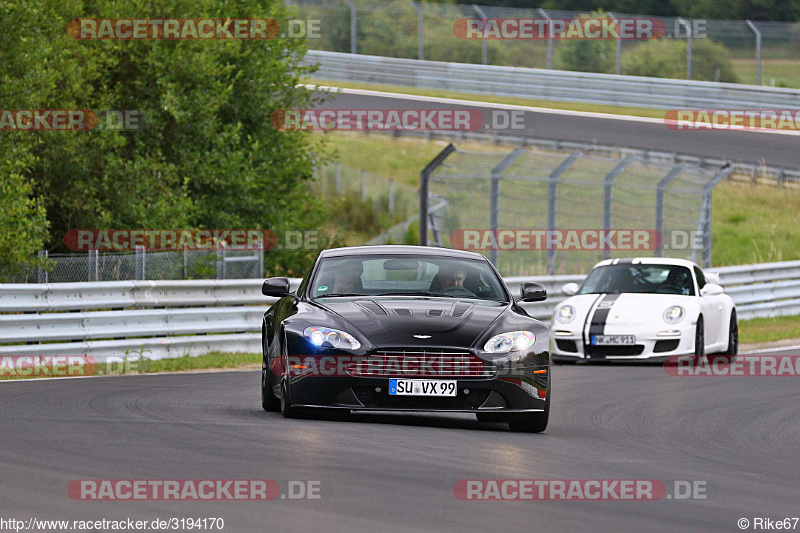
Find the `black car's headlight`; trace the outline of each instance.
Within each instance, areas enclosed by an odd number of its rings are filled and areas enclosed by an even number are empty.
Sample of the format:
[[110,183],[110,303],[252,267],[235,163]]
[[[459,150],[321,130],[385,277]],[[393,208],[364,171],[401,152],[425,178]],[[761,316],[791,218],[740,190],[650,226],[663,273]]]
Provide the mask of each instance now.
[[320,326],[311,326],[306,328],[303,333],[304,337],[310,341],[314,346],[326,348],[336,348],[348,350],[356,350],[361,347],[361,343],[355,338],[347,332],[337,329]]
[[513,331],[500,334],[494,336],[484,345],[483,350],[489,353],[508,353],[514,351],[526,350],[535,344],[536,337],[534,333],[529,331]]

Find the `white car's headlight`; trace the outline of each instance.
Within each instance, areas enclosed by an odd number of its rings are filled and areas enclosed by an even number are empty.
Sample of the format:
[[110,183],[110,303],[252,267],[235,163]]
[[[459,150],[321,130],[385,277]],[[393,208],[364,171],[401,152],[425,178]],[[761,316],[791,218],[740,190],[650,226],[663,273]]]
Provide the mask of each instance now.
[[319,326],[310,326],[305,329],[303,333],[305,337],[315,346],[326,348],[338,348],[348,350],[357,350],[361,346],[360,342],[347,332],[337,329]]
[[675,305],[668,308],[664,313],[663,317],[666,322],[671,324],[675,324],[681,321],[684,317],[685,313],[684,309],[680,306]]
[[569,305],[565,305],[559,309],[556,314],[556,317],[559,322],[566,323],[571,322],[575,317],[575,309]]
[[527,349],[534,345],[536,339],[534,333],[527,331],[514,331],[493,336],[484,346],[483,351],[491,353],[507,353],[513,351],[518,351]]

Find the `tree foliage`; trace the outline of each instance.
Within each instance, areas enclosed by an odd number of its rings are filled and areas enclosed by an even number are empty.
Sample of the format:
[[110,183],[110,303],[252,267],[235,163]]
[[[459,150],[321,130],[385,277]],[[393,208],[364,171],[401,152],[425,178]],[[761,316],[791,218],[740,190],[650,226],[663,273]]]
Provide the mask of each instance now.
[[[655,41],[648,41],[639,45],[622,56],[622,74],[631,75],[686,79],[686,66],[687,44],[685,40],[675,40],[663,39]],[[708,39],[694,39],[692,53],[692,80],[715,81],[717,68],[720,72],[718,81],[736,83],[738,80],[725,47]]]
[[311,93],[295,86],[311,70],[300,65],[306,48],[303,40],[278,37],[270,40],[76,40],[65,31],[71,18],[273,18],[281,22],[292,16],[280,0],[248,0],[232,3],[204,0],[188,3],[177,0],[70,0],[58,1],[13,0],[0,4],[4,30],[0,35],[0,61],[3,65],[0,81],[0,109],[58,109],[137,110],[145,125],[140,131],[32,132],[0,132],[0,174],[15,177],[16,204],[29,211],[28,219],[42,236],[47,224],[36,216],[44,206],[50,230],[47,246],[52,250],[62,249],[64,233],[73,228],[246,228],[299,229],[312,228],[325,214],[308,191],[315,154],[325,152],[304,132],[283,132],[274,128],[269,120],[275,110],[305,108],[312,104]]

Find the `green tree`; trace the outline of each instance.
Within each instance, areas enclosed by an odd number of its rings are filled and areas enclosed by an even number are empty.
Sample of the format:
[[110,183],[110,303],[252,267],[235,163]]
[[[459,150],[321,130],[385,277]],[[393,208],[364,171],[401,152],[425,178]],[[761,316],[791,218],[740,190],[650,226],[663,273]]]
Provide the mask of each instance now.
[[[605,73],[615,72],[615,55],[616,45],[614,40],[598,39],[570,39],[558,43],[556,49],[557,67],[575,71]],[[582,14],[580,19],[597,18],[608,18],[608,15],[600,11],[595,11],[590,14]]]
[[37,132],[4,132],[13,142],[0,144],[0,162],[12,156],[8,148],[19,141],[30,156],[21,174],[33,184],[33,194],[42,196],[51,228],[49,248],[60,249],[65,232],[75,228],[154,228],[175,227],[304,229],[313,226],[324,214],[306,186],[312,178],[314,153],[324,153],[305,132],[279,132],[269,120],[275,110],[311,107],[313,94],[295,85],[312,70],[300,64],[307,48],[301,39],[276,38],[269,40],[76,40],[67,34],[67,23],[74,18],[274,18],[283,24],[292,15],[279,0],[250,0],[229,4],[209,0],[187,3],[176,0],[70,0],[41,3],[31,0],[2,3],[4,26],[15,30],[0,32],[0,61],[5,65],[0,95],[0,108],[49,109],[136,110],[143,119],[144,129],[137,131]]

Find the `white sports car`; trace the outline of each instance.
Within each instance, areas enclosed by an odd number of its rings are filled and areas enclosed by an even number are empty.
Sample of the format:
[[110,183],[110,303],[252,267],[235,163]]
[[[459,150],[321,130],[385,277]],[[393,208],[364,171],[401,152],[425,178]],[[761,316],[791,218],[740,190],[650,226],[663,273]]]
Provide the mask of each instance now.
[[738,353],[738,328],[735,305],[719,283],[719,275],[712,273],[705,274],[695,263],[687,260],[666,258],[606,259],[596,265],[580,287],[575,283],[565,284],[562,291],[570,297],[556,306],[551,327],[551,348],[553,363],[598,359],[613,360],[664,360],[675,355],[693,355],[696,363],[704,354],[721,353],[731,359]]

